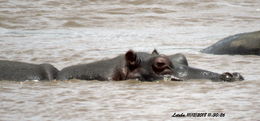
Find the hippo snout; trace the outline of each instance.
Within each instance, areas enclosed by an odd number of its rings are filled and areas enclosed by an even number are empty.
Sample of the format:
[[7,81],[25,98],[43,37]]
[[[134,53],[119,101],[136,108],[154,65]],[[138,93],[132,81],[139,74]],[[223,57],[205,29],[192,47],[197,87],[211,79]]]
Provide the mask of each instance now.
[[239,81],[243,81],[244,79],[244,78],[240,73],[236,72],[231,73],[227,72],[224,73],[220,75],[220,79],[227,82]]

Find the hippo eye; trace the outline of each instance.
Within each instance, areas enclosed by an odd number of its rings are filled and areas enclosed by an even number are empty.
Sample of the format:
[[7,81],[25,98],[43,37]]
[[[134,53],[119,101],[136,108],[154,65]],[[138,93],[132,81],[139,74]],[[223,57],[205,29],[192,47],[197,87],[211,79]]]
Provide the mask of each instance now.
[[227,72],[225,73],[224,73],[227,79],[228,78],[232,78],[233,76],[231,73]]
[[170,74],[172,72],[170,67],[168,66],[170,65],[166,65],[168,64],[161,62],[163,63],[159,62],[157,63],[156,63],[152,66],[155,73],[160,74]]
[[153,66],[153,70],[156,72],[160,72],[164,70],[164,67],[162,67],[166,64],[162,63],[155,63]]
[[162,67],[166,65],[164,62],[158,62],[157,61],[156,66],[160,68],[161,67]]
[[174,73],[173,72],[173,71],[171,67],[172,66],[171,62],[168,58],[160,56],[161,57],[156,57],[154,60],[152,67],[154,72],[161,75],[168,74]]

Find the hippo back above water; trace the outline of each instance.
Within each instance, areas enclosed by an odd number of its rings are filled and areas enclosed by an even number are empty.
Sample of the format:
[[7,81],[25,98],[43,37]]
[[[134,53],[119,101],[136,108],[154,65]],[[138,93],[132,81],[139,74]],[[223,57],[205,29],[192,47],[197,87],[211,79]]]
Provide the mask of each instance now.
[[237,54],[242,55],[260,55],[260,31],[256,31],[254,32],[244,33],[238,34],[231,36],[227,37],[208,47],[202,50],[200,51],[204,53],[219,54],[228,54],[233,55]]
[[36,80],[40,81],[41,80],[45,80],[49,81],[55,79],[57,79],[56,78],[58,71],[55,67],[50,64],[38,64],[40,65],[27,63],[22,62],[10,61],[4,60],[0,60],[0,80],[20,81],[32,80]]

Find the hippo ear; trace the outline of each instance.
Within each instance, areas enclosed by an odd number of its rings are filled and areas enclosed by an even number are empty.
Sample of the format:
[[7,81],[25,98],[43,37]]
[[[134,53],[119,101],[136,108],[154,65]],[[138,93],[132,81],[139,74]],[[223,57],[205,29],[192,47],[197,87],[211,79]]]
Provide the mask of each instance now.
[[159,55],[158,51],[155,49],[154,49],[152,53],[152,55]]
[[126,66],[131,70],[132,70],[138,67],[139,63],[139,61],[137,55],[133,50],[130,50],[126,52],[125,56]]

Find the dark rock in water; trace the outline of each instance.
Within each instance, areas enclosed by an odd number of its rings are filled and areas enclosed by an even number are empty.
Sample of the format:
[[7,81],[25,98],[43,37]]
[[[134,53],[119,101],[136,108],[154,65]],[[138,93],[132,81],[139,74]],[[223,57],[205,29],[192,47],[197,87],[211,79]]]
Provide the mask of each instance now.
[[228,54],[233,55],[237,54],[242,55],[260,55],[260,31],[255,31],[257,32],[242,33],[227,37],[208,47],[200,51],[204,53],[219,54]]
[[50,64],[42,64],[36,65],[38,64],[33,64],[21,62],[10,61],[4,60],[0,60],[0,80],[20,81],[33,80],[39,80],[37,81],[44,80],[49,81],[55,79],[57,79],[56,78],[58,71],[55,67]]

